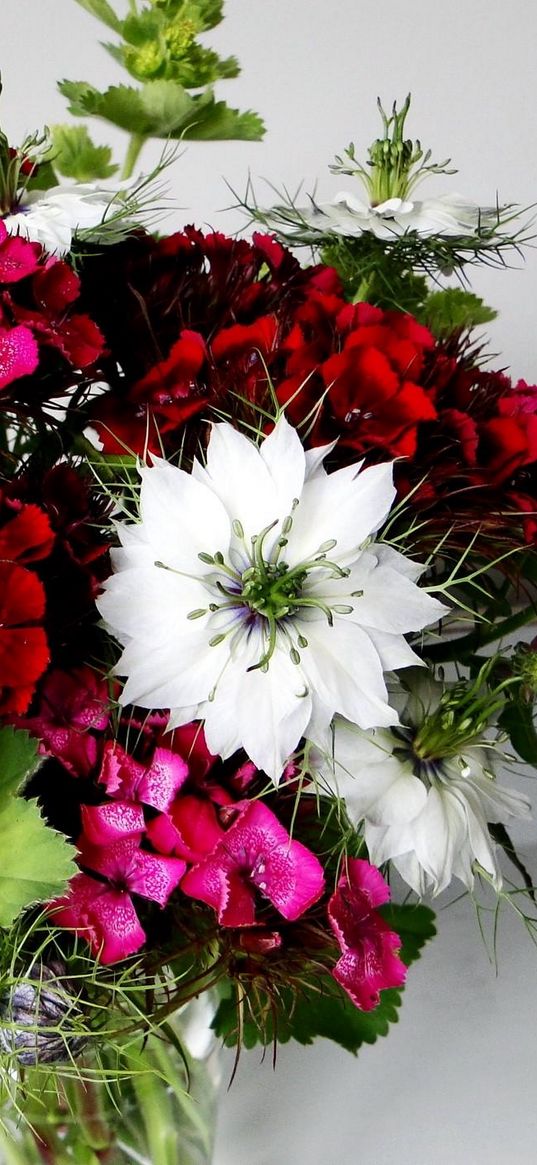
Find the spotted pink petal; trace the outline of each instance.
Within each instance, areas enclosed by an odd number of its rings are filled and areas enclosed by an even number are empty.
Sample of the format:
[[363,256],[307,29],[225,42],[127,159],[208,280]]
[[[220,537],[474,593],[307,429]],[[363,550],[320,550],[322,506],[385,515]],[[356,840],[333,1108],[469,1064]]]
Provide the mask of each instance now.
[[131,899],[126,891],[107,888],[105,893],[100,895],[92,904],[90,915],[94,929],[90,941],[91,952],[105,965],[113,964],[137,952],[145,942],[146,936],[140,923]]
[[190,870],[183,879],[182,888],[187,894],[205,901],[216,909],[222,925],[231,926],[252,925],[255,920],[255,892],[269,901],[284,918],[292,922],[302,914],[321,896],[324,886],[323,870],[317,858],[302,844],[293,840],[269,808],[260,802],[247,802],[236,821],[227,831],[210,856]]
[[146,936],[140,924],[129,894],[123,890],[116,890],[81,872],[72,879],[67,894],[50,905],[49,909],[54,925],[71,930],[88,942],[92,953],[103,964],[114,963],[136,952],[143,945]]
[[165,906],[172,892],[176,889],[186,870],[186,863],[180,859],[151,854],[145,851],[140,850],[137,855],[131,872],[128,878],[128,886],[130,891],[157,903],[161,906]]
[[116,742],[108,742],[105,747],[101,772],[98,779],[104,784],[109,795],[131,801],[138,801],[164,812],[171,804],[178,790],[187,778],[189,774],[188,766],[181,756],[165,748],[156,748],[150,766],[145,766],[138,762]]
[[58,926],[73,929],[78,933],[88,929],[86,920],[89,907],[97,895],[105,890],[105,886],[99,883],[93,878],[83,873],[78,873],[71,879],[66,894],[50,903],[49,910],[54,921]]
[[37,272],[42,251],[40,244],[31,242],[18,236],[0,238],[0,282],[8,284],[16,282]]
[[189,775],[188,765],[179,755],[165,748],[160,747],[156,749],[150,766],[146,769],[141,782],[139,797],[143,803],[162,811],[167,810],[172,803],[175,796]]
[[140,846],[141,835],[137,834],[106,842],[102,845],[95,845],[87,840],[87,834],[78,839],[79,861],[81,865],[104,876],[117,887],[130,889],[130,878],[136,867],[136,861]]
[[214,850],[216,844],[226,835],[218,820],[216,808],[213,802],[205,798],[186,794],[177,798],[168,813],[161,814],[148,823],[147,834],[156,850],[165,854],[174,854],[185,859],[188,863],[198,863]]
[[117,888],[121,888],[140,895],[164,906],[172,892],[179,883],[186,869],[186,863],[180,859],[151,854],[140,849],[140,834],[111,842],[105,845],[90,845],[84,838],[79,842],[80,856],[79,860],[83,866],[104,876]]
[[191,868],[186,874],[181,886],[182,890],[190,896],[203,901],[217,912],[218,920],[223,927],[247,927],[256,925],[256,904],[254,891],[247,878],[232,866],[225,869],[224,861],[219,863],[216,851],[210,859]]
[[30,329],[24,326],[17,326],[9,330],[0,328],[0,390],[14,381],[24,376],[31,375],[37,368],[39,361],[38,346]]
[[378,870],[362,859],[347,859],[346,872],[340,879],[337,888],[328,905],[328,919],[343,953],[332,973],[358,1008],[369,1011],[380,1003],[380,990],[401,986],[405,981],[406,967],[397,955],[401,945],[400,937],[392,930],[374,907],[389,900],[389,888]]
[[145,830],[145,821],[142,807],[125,801],[116,801],[97,806],[82,805],[82,821],[85,838],[94,846],[104,846],[119,839],[127,837],[141,837]]

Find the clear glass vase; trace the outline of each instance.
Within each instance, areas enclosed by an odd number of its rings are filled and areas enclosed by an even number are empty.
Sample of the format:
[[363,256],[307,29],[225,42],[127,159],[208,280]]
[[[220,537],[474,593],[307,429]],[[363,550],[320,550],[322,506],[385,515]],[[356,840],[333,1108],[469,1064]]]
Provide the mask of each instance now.
[[0,1165],[196,1165],[209,1165],[212,1160],[220,1079],[219,1046],[209,1025],[214,1011],[210,998],[201,996],[172,1016],[160,1030],[126,1043],[119,1057],[103,1050],[97,1063],[85,1054],[67,1071],[45,1066],[24,1069],[15,1102],[6,1101],[0,1113]]

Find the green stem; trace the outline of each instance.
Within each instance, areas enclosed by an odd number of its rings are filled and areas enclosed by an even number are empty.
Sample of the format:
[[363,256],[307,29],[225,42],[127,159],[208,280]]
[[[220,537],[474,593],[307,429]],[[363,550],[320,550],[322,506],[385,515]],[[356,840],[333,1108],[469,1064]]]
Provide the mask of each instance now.
[[453,640],[428,646],[424,649],[424,653],[431,662],[437,663],[457,660],[464,656],[471,655],[485,645],[498,641],[530,623],[537,618],[537,607],[533,604],[519,612],[494,625],[486,632],[475,631]]
[[139,134],[133,134],[130,138],[121,175],[122,180],[130,178],[132,174],[140,153],[146,141],[146,136]]

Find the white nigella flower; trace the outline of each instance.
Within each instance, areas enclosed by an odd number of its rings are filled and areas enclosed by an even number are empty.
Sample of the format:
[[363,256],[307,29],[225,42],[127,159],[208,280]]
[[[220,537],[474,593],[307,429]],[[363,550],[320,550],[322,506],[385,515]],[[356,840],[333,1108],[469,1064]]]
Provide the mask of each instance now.
[[[120,203],[114,201],[118,191],[99,188],[91,184],[56,185],[45,191],[24,191],[19,197],[16,211],[4,215],[2,220],[8,232],[41,244],[50,255],[62,256],[70,251],[74,235],[81,230],[95,230],[120,207]],[[99,241],[98,230],[94,240]]]
[[[273,224],[281,233],[287,233],[291,239],[297,234],[301,236],[310,229],[312,238],[334,234],[346,237],[358,237],[367,231],[382,239],[389,239],[412,231],[421,236],[463,237],[496,226],[498,222],[498,208],[485,208],[455,193],[418,201],[393,196],[377,204],[365,202],[349,192],[339,192],[332,203],[296,209],[293,224],[290,214],[288,228],[280,215],[275,216]],[[271,225],[271,212],[267,210],[267,224]]]
[[500,823],[530,815],[528,799],[515,790],[499,787],[492,770],[494,745],[467,716],[470,700],[463,706],[453,688],[453,698],[428,676],[416,682],[401,714],[402,726],[365,732],[339,717],[334,722],[331,752],[318,757],[318,769],[325,785],[343,798],[354,824],[364,823],[364,835],[372,863],[379,865],[389,860],[418,895],[442,892],[456,876],[471,890],[474,879],[473,865],[475,861],[490,875],[496,888],[501,887],[501,874],[487,822]]
[[388,514],[395,495],[389,463],[361,470],[355,465],[327,475],[322,464],[327,448],[306,453],[295,430],[282,418],[259,447],[227,423],[213,425],[205,466],[195,463],[192,475],[163,461],[141,470],[140,523],[117,525],[122,548],[115,553],[114,569],[97,606],[124,648],[116,673],[127,677],[122,701],[148,708],[170,708],[170,727],[202,717],[210,750],[226,758],[242,746],[257,766],[278,781],[287,759],[304,735],[328,743],[330,723],[336,711],[363,728],[398,723],[397,713],[389,705],[382,671],[417,662],[403,635],[437,621],[446,608],[415,585],[421,568],[390,548],[370,540]]

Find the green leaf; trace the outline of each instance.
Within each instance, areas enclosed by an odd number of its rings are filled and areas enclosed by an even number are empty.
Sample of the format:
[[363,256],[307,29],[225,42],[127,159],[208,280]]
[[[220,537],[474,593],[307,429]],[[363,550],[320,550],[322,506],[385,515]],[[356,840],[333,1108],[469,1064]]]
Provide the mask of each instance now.
[[177,82],[165,80],[148,81],[138,89],[126,86],[114,86],[102,93],[86,82],[62,81],[59,86],[61,93],[69,99],[69,111],[76,116],[95,116],[100,117],[141,138],[155,137],[200,140],[236,138],[256,140],[264,133],[262,122],[256,114],[249,112],[242,114],[229,108],[225,102],[216,102],[211,89],[192,98]]
[[51,161],[44,160],[39,163],[35,170],[26,183],[26,190],[30,191],[34,190],[45,191],[58,184],[58,179]]
[[195,97],[196,109],[193,124],[182,132],[180,136],[187,140],[245,140],[256,141],[261,139],[265,132],[265,127],[261,118],[254,111],[247,111],[243,113],[231,108],[224,101],[212,101],[202,105],[199,97]]
[[20,798],[10,798],[0,808],[0,926],[8,927],[23,909],[34,903],[46,901],[62,892],[68,880],[77,871],[73,860],[76,850],[66,842],[64,837],[46,825],[35,802],[30,802]]
[[537,765],[537,734],[532,705],[520,700],[512,700],[506,705],[499,718],[499,725],[508,735],[512,745],[522,759],[532,765]]
[[193,100],[185,90],[171,82],[161,81],[149,82],[139,89],[126,86],[112,86],[102,94],[88,83],[63,81],[59,86],[61,93],[69,99],[69,110],[76,116],[96,116],[111,122],[130,133],[143,137],[169,137],[178,126],[184,126],[192,114]]
[[111,147],[95,145],[86,127],[78,125],[54,125],[51,130],[52,136],[53,161],[59,172],[66,177],[85,182],[110,178],[117,170],[117,166],[111,163],[112,155]]
[[450,288],[429,294],[421,314],[423,321],[430,328],[434,335],[440,338],[462,331],[467,331],[492,321],[497,317],[497,312],[485,304],[483,300],[471,292],[460,288]]
[[[40,762],[37,752],[37,741],[26,732],[16,730],[10,727],[6,727],[0,730],[0,806],[9,797],[15,795],[35,770]],[[4,857],[2,848],[0,846],[1,862]]]
[[79,5],[107,26],[117,32],[121,32],[121,22],[111,5],[105,0],[75,0]]
[[400,956],[403,962],[408,966],[420,957],[422,949],[426,942],[433,938],[436,934],[435,915],[431,909],[421,904],[411,905],[401,905],[390,903],[379,910],[389,925],[400,937],[402,942]]

